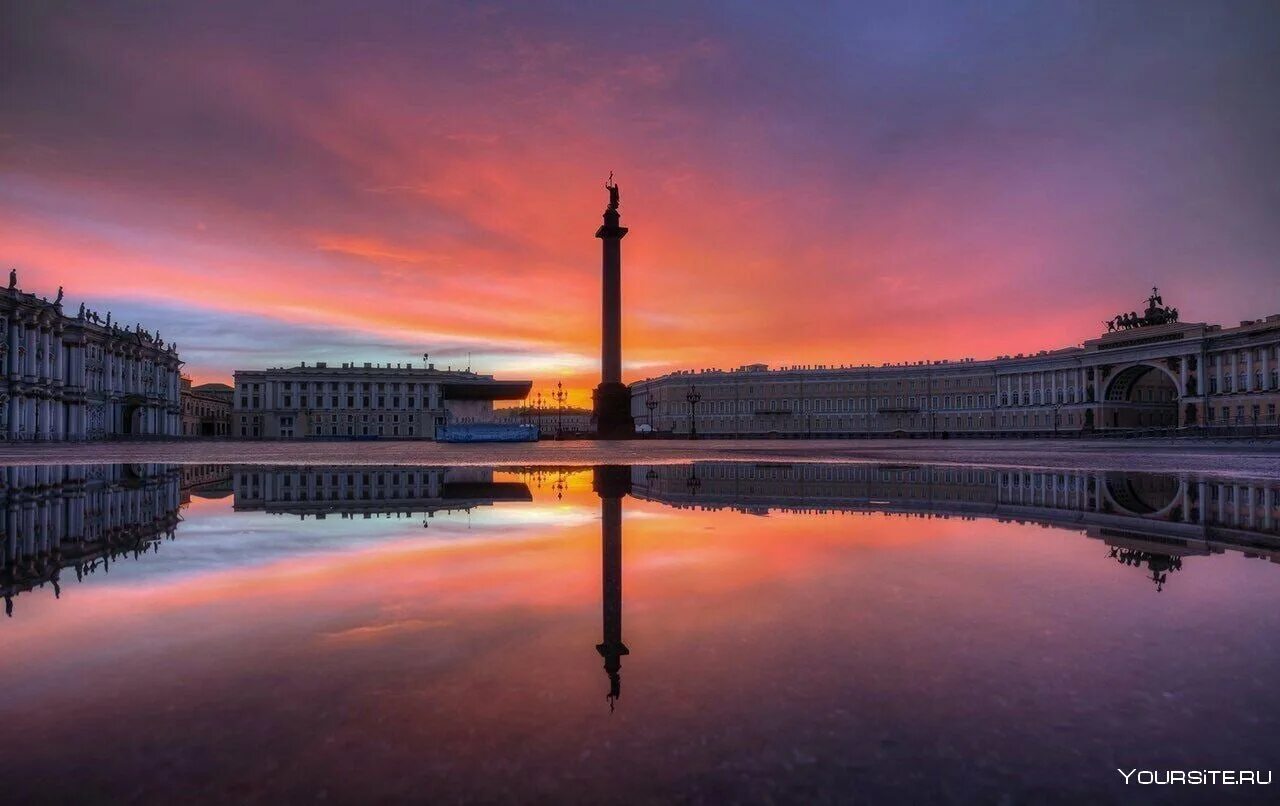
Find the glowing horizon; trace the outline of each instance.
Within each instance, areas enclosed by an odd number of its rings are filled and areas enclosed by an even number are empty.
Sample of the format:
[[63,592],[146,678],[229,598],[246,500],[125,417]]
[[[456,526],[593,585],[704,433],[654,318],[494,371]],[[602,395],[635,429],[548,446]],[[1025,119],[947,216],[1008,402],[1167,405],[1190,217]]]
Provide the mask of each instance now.
[[580,405],[599,376],[599,225],[609,170],[621,185],[623,224],[624,373],[629,382],[673,370],[746,365],[853,364],[977,357],[1061,348],[1098,335],[1102,319],[1135,306],[1154,284],[1187,320],[1227,324],[1280,311],[1274,264],[1280,241],[1273,141],[1280,115],[1269,94],[1280,74],[1272,49],[1274,6],[1187,7],[1155,18],[1139,9],[870,4],[803,10],[712,4],[428,8],[387,0],[359,15],[323,1],[297,11],[239,2],[152,7],[14,5],[2,13],[15,39],[0,125],[0,268],[17,268],[23,290],[51,297],[63,285],[69,312],[85,304],[175,339],[195,383],[230,380],[231,370],[318,361],[422,361],[535,380],[535,391],[563,381]]

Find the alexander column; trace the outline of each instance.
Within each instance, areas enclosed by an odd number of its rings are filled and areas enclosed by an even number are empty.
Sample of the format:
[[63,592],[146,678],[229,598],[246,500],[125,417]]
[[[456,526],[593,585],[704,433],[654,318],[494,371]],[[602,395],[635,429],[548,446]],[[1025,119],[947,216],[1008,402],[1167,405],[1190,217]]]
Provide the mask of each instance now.
[[593,470],[593,488],[601,500],[602,596],[603,638],[596,648],[603,660],[610,686],[607,698],[611,712],[620,696],[620,680],[621,658],[630,653],[622,639],[622,502],[624,497],[631,493],[631,474],[628,466],[596,466]]
[[630,394],[621,377],[621,240],[629,230],[619,225],[619,190],[611,175],[605,186],[609,193],[609,204],[603,215],[603,223],[594,236],[602,240],[602,380],[593,392],[594,412],[598,435],[607,438],[614,438],[634,436],[634,425],[630,411]]

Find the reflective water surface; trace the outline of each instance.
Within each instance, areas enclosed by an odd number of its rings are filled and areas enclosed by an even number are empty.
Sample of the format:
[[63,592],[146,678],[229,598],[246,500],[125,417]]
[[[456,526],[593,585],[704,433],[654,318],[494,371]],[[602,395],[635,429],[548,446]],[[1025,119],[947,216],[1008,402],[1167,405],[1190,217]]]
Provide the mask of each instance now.
[[1136,798],[1261,799],[1262,787],[1127,790],[1116,768],[1273,770],[1280,750],[1280,567],[1280,483],[1172,474],[1037,472],[961,466],[703,463],[558,469],[163,465],[18,466],[2,469],[0,587],[9,617],[0,619],[0,768],[8,801],[586,801],[1129,801]]

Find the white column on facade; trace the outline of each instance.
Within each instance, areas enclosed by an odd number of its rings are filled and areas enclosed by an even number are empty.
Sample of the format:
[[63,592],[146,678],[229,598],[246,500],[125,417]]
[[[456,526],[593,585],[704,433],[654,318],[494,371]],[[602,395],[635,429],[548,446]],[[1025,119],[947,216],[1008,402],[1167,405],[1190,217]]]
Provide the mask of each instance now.
[[1179,372],[1180,378],[1179,394],[1182,396],[1189,396],[1190,392],[1188,388],[1189,357],[1184,356],[1179,360],[1180,368]]
[[25,357],[23,371],[24,376],[34,377],[36,373],[35,365],[36,357],[36,346],[38,326],[31,322],[25,324]]
[[1245,351],[1245,380],[1240,391],[1244,392],[1255,391],[1254,387],[1253,364],[1253,348],[1250,348]]
[[56,354],[55,346],[56,342],[55,336],[51,329],[46,329],[42,334],[42,341],[44,349],[43,354],[43,372],[48,381],[52,382],[57,379]]
[[20,320],[16,314],[9,319],[7,367],[5,369],[6,373],[11,376],[15,376],[20,374],[18,357]]
[[49,341],[49,332],[47,328],[40,326],[36,328],[36,339],[35,348],[36,354],[35,375],[38,381],[47,381],[49,377],[48,367],[49,355],[48,345]]

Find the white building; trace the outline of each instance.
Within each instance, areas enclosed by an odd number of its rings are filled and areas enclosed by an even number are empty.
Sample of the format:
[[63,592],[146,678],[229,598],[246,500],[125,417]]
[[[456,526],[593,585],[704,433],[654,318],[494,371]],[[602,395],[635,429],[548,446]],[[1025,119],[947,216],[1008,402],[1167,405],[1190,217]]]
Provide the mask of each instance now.
[[1280,314],[1242,322],[1236,327],[1178,322],[1176,310],[1159,308],[1159,295],[1153,292],[1146,316],[1076,347],[986,360],[932,361],[876,366],[807,366],[772,369],[759,363],[734,369],[676,373],[631,384],[631,413],[637,425],[650,424],[655,431],[721,437],[974,436],[1192,427],[1203,431],[1276,428],[1280,391]]
[[175,347],[139,326],[121,327],[81,306],[76,317],[63,314],[61,288],[53,302],[18,290],[16,272],[11,272],[8,290],[0,296],[0,352],[5,372],[0,387],[0,436],[10,440],[78,440],[133,436],[177,436],[180,432],[179,383],[181,363]]
[[596,428],[592,411],[576,407],[566,407],[562,409],[552,406],[545,407],[520,406],[495,410],[494,421],[537,426],[541,435],[554,437],[586,435],[593,434]]
[[232,435],[247,438],[291,439],[307,437],[344,438],[434,439],[437,425],[492,421],[494,400],[523,400],[533,383],[526,380],[509,381],[465,371],[438,370],[432,365],[416,367],[411,364],[343,364],[333,368],[322,362],[311,366],[235,371]]

